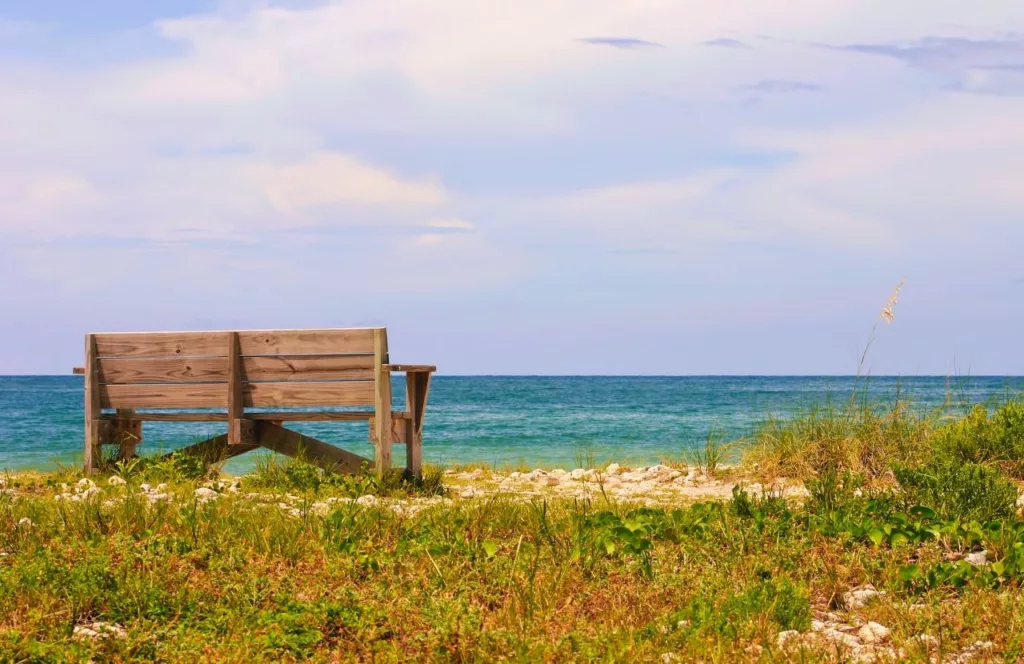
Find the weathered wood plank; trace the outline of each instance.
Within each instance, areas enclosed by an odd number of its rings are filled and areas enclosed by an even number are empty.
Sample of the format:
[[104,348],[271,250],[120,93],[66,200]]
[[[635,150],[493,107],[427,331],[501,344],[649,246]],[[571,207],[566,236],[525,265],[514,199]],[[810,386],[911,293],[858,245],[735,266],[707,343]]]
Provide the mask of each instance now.
[[271,382],[246,384],[244,390],[244,402],[246,406],[257,407],[346,406],[362,406],[374,404],[374,381],[348,381],[346,382]]
[[95,336],[90,334],[85,337],[85,411],[84,472],[88,475],[95,471],[99,466],[102,460],[101,412],[102,400],[97,370],[97,345]]
[[268,422],[257,422],[256,435],[261,446],[293,458],[301,458],[331,472],[357,473],[373,465],[370,461],[360,456],[333,446],[313,438]]
[[292,355],[317,354],[370,353],[374,351],[374,338],[375,328],[354,328],[346,329],[294,330],[264,331],[238,331],[243,355]]
[[152,385],[144,384],[116,385],[103,385],[99,386],[100,402],[103,408],[227,408],[228,392],[225,384],[185,384]]
[[[99,358],[100,382],[111,384],[213,382],[229,382],[229,357],[185,357],[139,358]],[[244,380],[257,381],[353,380],[373,378],[373,354],[356,355],[280,356],[255,356],[242,358],[242,375]]]
[[229,365],[227,357],[188,358],[178,357],[168,358],[99,358],[100,382],[110,384],[167,383],[212,382],[227,382]]
[[388,369],[388,351],[386,331],[382,328],[374,331],[374,341],[375,375],[373,397],[373,402],[375,410],[375,469],[378,477],[382,477],[391,469],[392,423],[391,415],[392,411],[390,373]]
[[95,335],[98,357],[177,357],[200,356],[225,356],[227,332],[150,332],[148,333],[105,333]]
[[[259,421],[367,421],[373,418],[373,411],[319,412],[295,411],[286,411],[282,412],[249,412],[244,415],[244,419]],[[132,418],[139,421],[192,422],[225,422],[229,419],[227,413],[221,412],[173,413],[149,413],[136,411]],[[411,414],[403,411],[395,411],[392,415],[393,420],[411,420]],[[103,415],[101,419],[105,422],[117,420],[117,415]]]
[[372,354],[356,355],[270,356],[242,357],[246,381],[292,381],[315,380],[344,380],[373,379],[374,358]]
[[[238,331],[242,355],[287,355],[365,353],[373,353],[375,328],[334,328],[309,330],[252,330]],[[164,332],[102,333],[96,335],[98,357],[176,357],[225,356],[225,340],[230,331],[198,331],[194,332]]]

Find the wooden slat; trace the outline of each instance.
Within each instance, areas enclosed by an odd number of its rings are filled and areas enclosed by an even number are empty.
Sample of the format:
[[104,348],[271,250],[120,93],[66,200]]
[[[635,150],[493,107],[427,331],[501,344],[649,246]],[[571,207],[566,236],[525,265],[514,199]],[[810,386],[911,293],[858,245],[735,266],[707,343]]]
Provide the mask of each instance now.
[[245,387],[245,405],[253,407],[346,406],[372,405],[374,401],[374,381],[349,381],[345,382],[280,382],[248,383]]
[[107,333],[95,335],[98,357],[178,357],[201,356],[225,356],[227,332],[154,332],[150,333]]
[[374,358],[372,354],[357,355],[284,356],[244,357],[243,362],[245,376],[248,381],[279,381],[373,379]]
[[168,384],[166,385],[101,385],[99,390],[102,408],[227,408],[228,393],[225,384]]
[[269,331],[238,331],[242,355],[282,355],[372,353],[374,349],[374,336],[375,328],[355,328],[349,329],[295,330]]
[[[283,412],[268,412],[246,413],[243,419],[258,421],[366,421],[373,418],[373,411],[322,412],[285,411]],[[136,411],[132,418],[139,421],[174,422],[225,422],[229,419],[227,413],[219,412],[169,413],[149,413]],[[402,411],[392,412],[392,419],[405,421],[413,419],[411,413]],[[102,415],[102,421],[114,421],[118,419],[116,415]]]
[[[100,382],[111,384],[217,382],[228,382],[229,362],[228,357],[202,357],[196,358],[168,357],[164,358],[103,358],[99,360]],[[277,356],[242,357],[243,378],[250,381],[350,380],[373,379],[373,354],[357,355]]]
[[[227,413],[209,412],[179,413],[149,413],[136,411],[132,418],[141,421],[166,422],[226,422],[228,418]],[[103,420],[117,420],[117,415],[103,415]]]
[[[238,331],[242,355],[284,355],[372,353],[374,349],[374,333],[376,328],[339,328],[335,329],[292,330],[256,330]],[[197,332],[166,332],[104,333],[96,335],[98,357],[199,357],[204,356],[225,357],[226,338],[230,331],[201,331]]]
[[100,382],[110,384],[167,383],[212,382],[228,382],[228,359],[224,357],[191,358],[172,357],[170,358],[103,358],[99,360]]

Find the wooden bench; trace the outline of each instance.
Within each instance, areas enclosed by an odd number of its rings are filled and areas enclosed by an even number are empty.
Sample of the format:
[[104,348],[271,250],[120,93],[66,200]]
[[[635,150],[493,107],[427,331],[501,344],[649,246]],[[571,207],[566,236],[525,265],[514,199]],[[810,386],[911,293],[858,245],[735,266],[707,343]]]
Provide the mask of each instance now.
[[[369,465],[381,476],[390,470],[392,443],[406,444],[406,472],[415,478],[422,475],[422,428],[433,366],[390,364],[385,328],[111,333],[87,334],[85,341],[85,365],[73,371],[85,376],[85,471],[90,474],[102,464],[102,445],[119,445],[118,458],[134,458],[136,446],[142,441],[142,421],[226,422],[227,433],[179,450],[173,454],[194,454],[218,461],[262,447],[293,457],[301,456],[327,470],[354,473]],[[373,461],[281,426],[287,421],[355,421],[368,419],[376,456]],[[407,403],[405,411],[392,411],[391,373],[406,373]],[[141,409],[186,410],[190,412],[147,412]]]

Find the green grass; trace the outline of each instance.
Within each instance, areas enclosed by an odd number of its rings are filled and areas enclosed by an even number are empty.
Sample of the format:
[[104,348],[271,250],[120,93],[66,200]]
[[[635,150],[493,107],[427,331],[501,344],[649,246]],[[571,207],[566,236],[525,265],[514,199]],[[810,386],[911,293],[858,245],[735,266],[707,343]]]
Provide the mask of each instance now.
[[[214,485],[219,497],[204,502],[196,493],[217,470],[177,462],[144,460],[112,469],[123,485],[97,477],[98,491],[81,500],[55,498],[58,494],[82,495],[75,473],[5,475],[0,511],[0,661],[525,661],[831,661],[850,656],[829,642],[808,642],[800,653],[778,649],[778,633],[788,630],[808,633],[814,620],[877,621],[892,630],[884,652],[926,662],[928,653],[914,637],[927,633],[945,655],[961,652],[976,642],[993,642],[989,653],[1009,662],[1024,656],[1024,524],[1015,505],[1023,461],[1019,403],[956,417],[944,413],[916,414],[910,407],[818,409],[787,420],[771,420],[747,443],[744,466],[750,480],[784,475],[803,479],[812,495],[802,503],[735,492],[731,501],[646,507],[609,501],[500,497],[463,500],[446,495],[441,468],[430,469],[423,483],[330,476],[304,463],[265,461],[233,491],[228,481]],[[76,638],[75,628],[98,622],[122,627],[125,638]],[[849,607],[846,592],[869,583],[885,593],[862,609]],[[960,559],[985,549],[990,565],[976,568]],[[702,465],[715,464],[718,440],[703,452]],[[169,499],[149,502],[142,484]]]

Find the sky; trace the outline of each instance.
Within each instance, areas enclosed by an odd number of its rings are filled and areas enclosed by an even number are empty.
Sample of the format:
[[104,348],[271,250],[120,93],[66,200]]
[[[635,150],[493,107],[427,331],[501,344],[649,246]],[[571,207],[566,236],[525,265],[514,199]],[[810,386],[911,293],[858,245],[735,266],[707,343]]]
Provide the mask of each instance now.
[[898,375],[1024,375],[1024,3],[1014,0],[637,0],[519,0],[366,0],[251,2],[247,0],[0,0],[0,374],[66,373],[82,360],[82,336],[89,331],[388,326],[393,361],[436,364],[446,374],[852,374],[892,287],[905,278],[892,325],[880,322],[863,371]]

